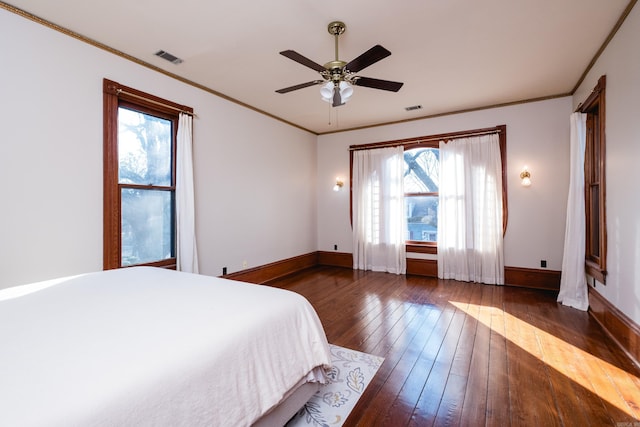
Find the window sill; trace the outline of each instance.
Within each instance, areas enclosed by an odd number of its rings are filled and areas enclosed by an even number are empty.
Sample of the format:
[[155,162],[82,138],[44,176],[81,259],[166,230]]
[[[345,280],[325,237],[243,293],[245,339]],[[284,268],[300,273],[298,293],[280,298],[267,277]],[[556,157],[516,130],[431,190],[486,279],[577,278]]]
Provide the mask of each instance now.
[[605,286],[606,282],[606,271],[603,270],[598,267],[600,266],[595,266],[588,263],[587,263],[585,267],[586,273],[587,275],[591,276],[596,280]]
[[177,263],[176,258],[170,258],[165,260],[146,263],[134,264],[123,266],[118,267],[118,268],[141,267],[139,266],[154,267],[163,268],[173,270],[177,270]]
[[408,242],[405,247],[406,252],[416,253],[431,254],[437,254],[437,245],[433,242],[426,243]]

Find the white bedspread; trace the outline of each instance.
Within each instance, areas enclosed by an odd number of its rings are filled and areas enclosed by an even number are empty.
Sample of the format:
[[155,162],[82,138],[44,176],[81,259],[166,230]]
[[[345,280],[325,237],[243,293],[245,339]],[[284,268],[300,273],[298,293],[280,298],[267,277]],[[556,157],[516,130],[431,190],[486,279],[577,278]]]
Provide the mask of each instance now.
[[248,426],[282,399],[284,393],[306,376],[311,381],[325,382],[323,367],[330,365],[330,355],[326,338],[316,313],[305,298],[292,292],[258,285],[146,267],[138,267],[77,276],[30,286],[41,290],[17,296],[18,287],[0,291],[0,426],[149,426]]

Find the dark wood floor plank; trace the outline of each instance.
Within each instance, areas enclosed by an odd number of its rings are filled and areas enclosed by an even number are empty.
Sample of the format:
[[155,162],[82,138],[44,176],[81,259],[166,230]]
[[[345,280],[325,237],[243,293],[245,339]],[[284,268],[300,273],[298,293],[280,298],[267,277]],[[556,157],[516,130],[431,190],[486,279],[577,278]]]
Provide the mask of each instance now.
[[447,382],[437,414],[433,426],[456,426],[460,424],[460,420],[462,409],[463,400],[460,396],[464,396],[467,385],[467,377],[451,374],[447,377]]
[[[460,332],[463,326],[465,318],[464,313],[458,311],[453,313],[450,324],[444,333],[436,336],[442,336],[442,341],[435,355],[435,362],[426,381],[425,386],[412,415],[410,425],[421,426],[433,425],[435,423],[439,409],[443,402],[444,393],[446,389],[455,352],[455,346],[459,339]],[[433,356],[433,349],[427,349],[427,357]],[[444,401],[444,406],[451,402]]]
[[330,342],[343,346],[385,357],[385,361],[366,389],[345,423],[344,427],[461,425],[474,426],[565,426],[640,425],[640,371],[588,314],[556,303],[554,293],[538,290],[467,283],[414,276],[402,276],[331,267],[316,267],[273,281],[270,285],[292,290],[307,297],[318,313]]
[[[376,337],[384,336],[384,328],[380,330],[381,325],[387,324],[394,319],[402,317],[407,307],[403,306],[402,302],[408,295],[408,291],[403,285],[401,277],[386,278],[382,276],[372,283],[369,293],[362,292],[357,294],[356,299],[361,301],[360,306],[350,310],[340,310],[340,319],[348,319],[347,323],[342,321],[342,327],[337,328],[336,333],[340,335],[340,340],[344,346],[356,346],[367,352],[372,352],[371,342],[376,342]],[[353,293],[341,296],[341,300],[347,300],[354,299]],[[384,354],[376,354],[381,356]]]
[[468,286],[470,291],[469,296],[469,300],[462,305],[460,309],[466,314],[464,323],[456,348],[451,370],[451,374],[466,377],[468,376],[478,325],[478,316],[482,292],[482,285],[473,284]]
[[458,308],[464,315],[464,322],[458,338],[446,387],[433,425],[459,425],[468,383],[469,373],[478,325],[478,315],[482,289],[480,285],[474,284],[468,286],[469,292],[468,297],[463,301],[456,301]]
[[412,335],[413,339],[402,356],[401,360],[395,368],[393,373],[398,377],[398,381],[401,385],[396,397],[388,407],[383,409],[386,414],[381,425],[388,425],[398,423],[405,425],[409,420],[418,400],[435,359],[435,353],[430,356],[425,351],[426,347],[435,348],[441,345],[442,339],[435,321],[442,319],[446,320],[447,316],[442,318],[442,311],[429,307],[429,321],[422,324]]
[[[362,425],[372,425],[384,419],[384,412],[397,394],[397,390],[406,378],[406,373],[402,373],[409,361],[403,361],[404,355],[414,353],[410,350],[421,345],[415,340],[417,336],[421,338],[425,333],[433,330],[433,324],[424,324],[434,311],[439,312],[425,302],[431,289],[426,288],[418,283],[417,286],[412,286],[405,290],[405,303],[402,304],[407,315],[403,318],[392,317],[386,321],[384,327],[379,328],[379,334],[367,336],[367,343],[363,343],[372,353],[385,357],[385,361],[380,369],[375,382],[367,391],[373,396],[371,400],[372,404],[367,407],[367,414],[359,420]],[[354,413],[358,414],[362,408],[355,406]],[[395,306],[399,301],[394,301]],[[379,389],[385,391],[379,393]],[[417,316],[418,312],[423,315]]]
[[[397,396],[390,407],[386,414],[384,422],[385,425],[395,422],[405,425],[410,421],[414,410],[417,405],[435,361],[435,357],[429,357],[425,352],[425,348],[438,345],[440,338],[437,334],[435,327],[431,326],[431,333],[423,335],[429,337],[424,342],[422,347],[415,358],[412,356],[410,360],[413,362],[410,372],[407,373],[405,381]],[[431,310],[431,316],[436,322],[443,315],[441,311]],[[426,327],[433,322],[429,322],[424,326]]]
[[[474,425],[483,425],[486,421],[487,403],[489,376],[489,364],[491,353],[491,335],[492,297],[495,286],[479,285],[482,292],[477,311],[477,320],[476,333],[469,368],[467,386],[464,399],[461,418],[464,420],[473,420]],[[466,421],[462,425],[469,425]]]
[[[392,419],[388,413],[393,406],[396,399],[406,381],[407,377],[414,367],[417,359],[422,352],[431,335],[439,330],[439,326],[424,325],[424,321],[414,323],[418,327],[414,329],[411,323],[407,329],[411,331],[407,336],[407,340],[400,343],[395,342],[393,347],[386,353],[385,368],[381,376],[385,393],[378,393],[373,402],[375,410],[368,410],[367,414],[360,420],[360,424],[365,426],[376,425],[384,425]],[[435,320],[439,321],[442,317],[438,315]],[[382,349],[373,349],[380,354]],[[429,312],[435,311],[431,308],[427,307]],[[439,345],[438,338],[436,336],[436,344]],[[387,347],[388,343],[386,341],[383,346]],[[393,419],[394,423],[398,421]]]
[[[502,297],[502,293],[499,289],[494,289],[490,305],[491,311],[491,329],[489,359],[489,377],[487,387],[487,398],[485,420],[485,426],[501,426],[506,424],[505,420],[510,420],[509,396],[508,365],[507,352],[506,348],[507,344]],[[472,420],[468,420],[468,424],[471,425]]]
[[507,334],[507,349],[509,372],[508,378],[510,393],[511,424],[517,426],[528,426],[532,425],[557,426],[563,425],[558,415],[554,396],[548,374],[548,368],[542,360],[535,334],[521,318],[527,312],[528,302],[506,298],[504,302],[505,312],[505,330]]

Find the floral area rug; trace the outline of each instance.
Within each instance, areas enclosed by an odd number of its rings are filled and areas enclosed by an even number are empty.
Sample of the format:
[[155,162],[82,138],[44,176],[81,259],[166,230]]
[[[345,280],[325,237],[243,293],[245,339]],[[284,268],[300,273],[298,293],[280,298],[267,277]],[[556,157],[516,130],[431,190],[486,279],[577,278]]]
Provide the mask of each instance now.
[[321,427],[336,427],[342,425],[369,383],[383,362],[384,358],[329,344],[332,357],[332,368],[329,374],[330,383],[322,386],[319,390],[291,420],[287,423],[286,427],[312,426]]

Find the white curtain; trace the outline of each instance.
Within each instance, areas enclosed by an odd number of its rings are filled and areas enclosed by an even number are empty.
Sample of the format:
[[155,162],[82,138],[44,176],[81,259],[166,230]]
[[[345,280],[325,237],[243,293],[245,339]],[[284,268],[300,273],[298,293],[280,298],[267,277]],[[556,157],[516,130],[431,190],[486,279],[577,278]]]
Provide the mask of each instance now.
[[560,290],[557,301],[580,310],[586,311],[589,307],[585,268],[585,249],[586,244],[585,227],[584,162],[586,139],[586,114],[574,113],[570,117],[570,177],[565,234],[564,249]]
[[177,133],[176,198],[177,253],[177,270],[194,273],[199,273],[195,228],[195,213],[193,175],[192,136],[192,116],[180,112]]
[[403,146],[367,150],[355,151],[353,157],[353,264],[354,269],[382,271],[398,274],[406,274],[405,238],[406,222],[404,211],[404,188],[403,181],[404,167]]
[[490,284],[504,284],[502,184],[502,169],[499,136],[495,134],[452,140],[448,143],[440,142],[440,181],[438,215],[438,278],[478,282]]

